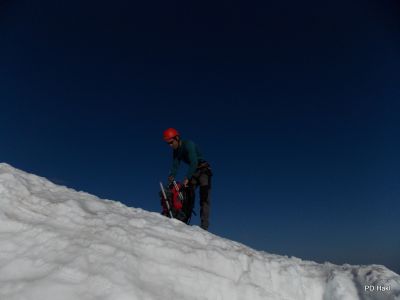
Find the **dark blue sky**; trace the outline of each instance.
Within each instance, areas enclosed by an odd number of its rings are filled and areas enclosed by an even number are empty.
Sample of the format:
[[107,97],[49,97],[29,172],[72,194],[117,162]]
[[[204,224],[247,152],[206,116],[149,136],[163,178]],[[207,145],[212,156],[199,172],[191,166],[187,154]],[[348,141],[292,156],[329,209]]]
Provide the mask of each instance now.
[[182,136],[197,142],[214,169],[211,232],[245,243],[259,250],[324,262],[363,264],[383,264],[400,274],[400,202],[399,116],[400,108],[400,5],[394,1],[300,1],[227,2],[147,1],[142,5],[128,1],[33,1],[0,1],[0,136],[2,141],[0,159],[16,167],[48,178],[57,183],[155,212],[159,212],[158,182],[165,179],[170,167],[171,151],[161,138],[163,130],[172,126],[181,131]]

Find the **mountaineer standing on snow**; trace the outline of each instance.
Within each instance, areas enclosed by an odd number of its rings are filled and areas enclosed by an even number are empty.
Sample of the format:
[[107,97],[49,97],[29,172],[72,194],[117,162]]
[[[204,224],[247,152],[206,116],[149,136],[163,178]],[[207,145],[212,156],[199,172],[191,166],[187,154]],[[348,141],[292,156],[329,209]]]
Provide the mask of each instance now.
[[182,161],[189,165],[189,167],[183,182],[184,185],[188,190],[189,201],[194,205],[195,193],[196,188],[200,185],[200,210],[201,228],[208,231],[209,224],[210,204],[211,180],[212,172],[209,163],[205,161],[196,144],[189,140],[181,140],[179,132],[173,128],[169,128],[163,132],[163,139],[173,148],[173,164],[168,179],[170,182],[174,180],[181,162]]

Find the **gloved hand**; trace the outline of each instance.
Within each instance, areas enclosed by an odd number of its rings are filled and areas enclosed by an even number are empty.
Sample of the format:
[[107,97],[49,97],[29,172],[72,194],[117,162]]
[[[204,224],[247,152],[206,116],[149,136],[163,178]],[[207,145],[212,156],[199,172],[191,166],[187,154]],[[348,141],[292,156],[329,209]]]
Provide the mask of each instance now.
[[169,177],[168,175],[168,182],[171,183],[175,180],[174,176],[170,175]]

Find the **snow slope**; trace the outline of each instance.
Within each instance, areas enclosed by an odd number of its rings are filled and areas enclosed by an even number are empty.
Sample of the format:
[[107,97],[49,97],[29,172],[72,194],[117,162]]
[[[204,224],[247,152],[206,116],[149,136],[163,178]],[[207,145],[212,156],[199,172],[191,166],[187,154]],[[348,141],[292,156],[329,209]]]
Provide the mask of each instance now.
[[[56,185],[45,179],[16,169],[6,164],[0,164],[0,299],[15,300],[35,299],[40,300],[78,300],[100,299],[104,300],[159,299],[230,299],[280,299],[307,300],[322,299],[326,300],[341,299],[400,299],[400,276],[380,265],[360,266],[321,264],[257,251],[238,243],[208,233],[195,226],[187,226],[175,220],[171,220],[154,213],[127,207],[118,202],[100,199],[92,195]],[[364,285],[373,286],[375,290],[364,292]],[[383,288],[391,290],[376,291]]]

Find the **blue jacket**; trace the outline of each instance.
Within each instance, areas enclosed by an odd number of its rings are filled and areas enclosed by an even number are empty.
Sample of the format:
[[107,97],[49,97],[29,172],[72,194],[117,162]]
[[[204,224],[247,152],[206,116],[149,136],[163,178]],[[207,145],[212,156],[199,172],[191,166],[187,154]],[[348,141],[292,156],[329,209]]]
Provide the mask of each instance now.
[[186,178],[190,179],[197,168],[198,164],[205,161],[197,145],[193,142],[189,140],[181,140],[181,145],[175,150],[173,150],[173,162],[171,170],[169,175],[175,177],[179,168],[181,160],[182,161],[189,165],[188,172],[187,170]]

